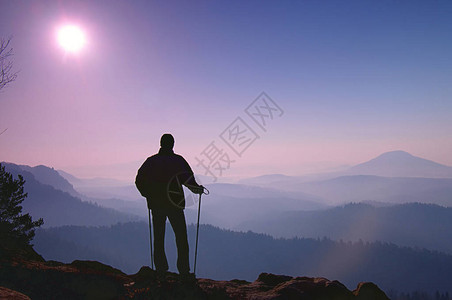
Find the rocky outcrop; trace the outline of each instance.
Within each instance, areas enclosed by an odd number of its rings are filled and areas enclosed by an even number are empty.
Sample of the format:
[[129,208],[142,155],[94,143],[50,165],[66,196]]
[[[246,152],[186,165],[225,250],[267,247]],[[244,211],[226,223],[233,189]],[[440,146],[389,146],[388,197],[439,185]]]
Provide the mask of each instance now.
[[52,261],[44,261],[38,257],[34,260],[26,259],[22,256],[11,259],[0,259],[0,299],[4,294],[6,299],[56,299],[307,299],[342,300],[362,299],[371,300],[387,300],[386,295],[374,283],[360,283],[355,291],[350,291],[338,281],[331,281],[324,278],[294,277],[264,273],[260,274],[256,281],[250,282],[240,280],[222,281],[203,279],[185,278],[173,273],[159,274],[147,267],[142,267],[138,273],[131,275],[126,275],[121,271],[95,261],[74,261],[70,265]]
[[360,284],[359,282],[357,289],[354,290],[353,293],[356,297],[355,299],[360,300],[372,300],[385,299],[389,299],[382,290],[379,289],[378,286],[373,283],[369,282],[361,282]]
[[4,287],[0,287],[0,299],[8,299],[25,300],[29,300],[31,299],[27,296],[23,294],[18,292]]
[[[198,279],[198,285],[209,295],[213,295],[222,289],[228,299],[310,299],[339,300],[366,299],[384,300],[389,299],[377,286],[371,283],[361,283],[358,287],[363,286],[365,291],[365,295],[362,294],[363,289],[350,292],[344,285],[337,281],[331,281],[325,278],[295,277],[262,273],[257,280],[251,283],[236,280],[230,281],[214,281],[206,279]],[[366,295],[377,295],[377,297],[371,298],[367,298]]]

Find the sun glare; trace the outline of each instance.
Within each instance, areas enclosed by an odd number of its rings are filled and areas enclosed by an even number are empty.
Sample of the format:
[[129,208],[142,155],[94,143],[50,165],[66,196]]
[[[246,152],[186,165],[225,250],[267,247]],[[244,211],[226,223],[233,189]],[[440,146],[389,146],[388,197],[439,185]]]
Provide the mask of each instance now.
[[73,53],[79,52],[83,47],[86,43],[86,39],[84,33],[79,27],[71,25],[61,27],[58,31],[58,43],[65,51]]

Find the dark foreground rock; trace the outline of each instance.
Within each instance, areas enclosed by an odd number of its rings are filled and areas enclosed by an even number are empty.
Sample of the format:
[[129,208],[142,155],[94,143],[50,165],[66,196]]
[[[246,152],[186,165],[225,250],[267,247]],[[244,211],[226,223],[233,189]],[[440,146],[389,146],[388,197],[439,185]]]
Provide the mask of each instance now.
[[1,258],[0,263],[0,298],[11,299],[73,299],[313,299],[336,300],[360,299],[373,300],[385,300],[389,298],[373,283],[360,283],[355,291],[349,291],[342,283],[322,278],[295,277],[262,273],[256,281],[250,282],[240,280],[220,281],[205,279],[183,278],[173,273],[159,274],[147,267],[142,267],[138,273],[133,275],[126,275],[121,271],[95,261],[75,261],[71,264],[67,264],[39,259],[33,260],[17,257],[12,259]]
[[25,300],[29,300],[31,299],[27,296],[23,294],[13,290],[7,288],[1,287],[0,288],[0,299],[8,299]]

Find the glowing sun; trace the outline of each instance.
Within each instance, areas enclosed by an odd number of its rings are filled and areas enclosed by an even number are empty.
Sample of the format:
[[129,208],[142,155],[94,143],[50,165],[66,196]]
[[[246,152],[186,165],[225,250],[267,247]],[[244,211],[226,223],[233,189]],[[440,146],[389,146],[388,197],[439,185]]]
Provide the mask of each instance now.
[[76,53],[80,51],[84,46],[86,44],[86,40],[84,32],[78,27],[73,25],[67,25],[60,28],[57,35],[59,45],[67,52]]

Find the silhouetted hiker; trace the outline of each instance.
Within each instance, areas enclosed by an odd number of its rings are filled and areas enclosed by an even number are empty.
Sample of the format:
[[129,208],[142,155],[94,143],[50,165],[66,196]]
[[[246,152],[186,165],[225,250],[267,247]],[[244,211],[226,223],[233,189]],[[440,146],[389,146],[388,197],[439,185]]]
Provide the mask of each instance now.
[[169,270],[164,248],[164,242],[166,219],[168,218],[175,234],[178,255],[177,262],[177,266],[178,270],[181,275],[189,275],[189,250],[185,217],[184,213],[185,203],[184,193],[182,184],[189,188],[193,193],[199,194],[203,193],[204,187],[198,184],[194,178],[193,172],[186,160],[181,156],[173,153],[174,139],[171,134],[165,134],[161,137],[160,144],[161,147],[158,153],[148,158],[139,169],[136,179],[136,185],[141,194],[146,198],[148,207],[152,212],[152,220],[154,236],[154,260],[157,272],[163,273]]

